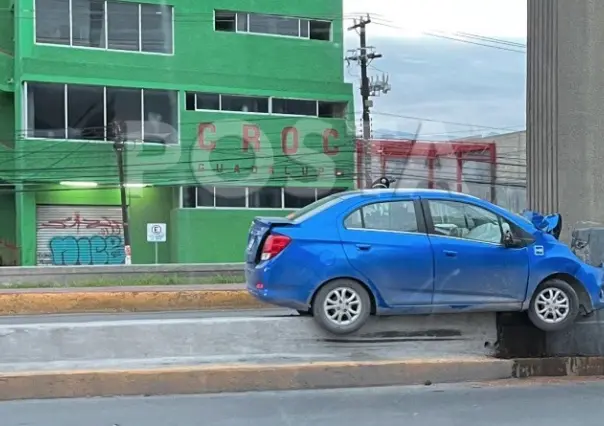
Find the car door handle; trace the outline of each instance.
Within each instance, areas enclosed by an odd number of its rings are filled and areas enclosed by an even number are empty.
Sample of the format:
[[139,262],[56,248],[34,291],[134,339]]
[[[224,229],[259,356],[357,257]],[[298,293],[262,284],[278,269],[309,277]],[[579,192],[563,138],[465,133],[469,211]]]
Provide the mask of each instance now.
[[457,256],[457,252],[449,250],[445,250],[443,251],[446,256],[451,257],[455,257]]
[[356,246],[358,250],[365,251],[366,251],[370,250],[371,246],[372,245],[364,244],[357,244]]

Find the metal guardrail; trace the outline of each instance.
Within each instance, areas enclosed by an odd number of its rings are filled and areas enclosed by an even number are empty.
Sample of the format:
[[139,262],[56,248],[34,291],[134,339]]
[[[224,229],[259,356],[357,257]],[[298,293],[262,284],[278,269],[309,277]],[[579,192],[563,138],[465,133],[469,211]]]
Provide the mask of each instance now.
[[9,287],[15,284],[56,284],[73,285],[82,282],[102,280],[118,280],[142,278],[152,276],[156,279],[163,276],[175,278],[191,279],[200,277],[223,276],[243,276],[244,263],[215,263],[213,264],[180,264],[134,265],[65,266],[0,267],[0,286]]

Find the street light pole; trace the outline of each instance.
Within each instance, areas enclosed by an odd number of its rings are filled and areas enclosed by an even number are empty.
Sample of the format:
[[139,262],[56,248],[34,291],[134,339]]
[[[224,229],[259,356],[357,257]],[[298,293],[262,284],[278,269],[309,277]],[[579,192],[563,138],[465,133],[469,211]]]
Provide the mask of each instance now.
[[126,189],[124,160],[125,140],[122,127],[119,122],[114,122],[114,148],[116,153],[118,170],[121,204],[122,221],[124,241],[125,265],[132,265],[131,254],[131,247],[129,227],[128,208]]

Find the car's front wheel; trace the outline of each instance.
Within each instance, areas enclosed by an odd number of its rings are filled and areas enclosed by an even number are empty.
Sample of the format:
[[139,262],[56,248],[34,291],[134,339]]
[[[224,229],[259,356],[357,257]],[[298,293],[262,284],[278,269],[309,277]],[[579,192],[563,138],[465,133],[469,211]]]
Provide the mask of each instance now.
[[371,300],[369,294],[362,285],[355,281],[347,279],[338,279],[327,284],[320,289],[315,298],[312,308],[313,316],[320,326],[331,333],[339,335],[344,335],[352,333],[360,329],[367,321],[371,312]]
[[540,329],[546,331],[556,331],[564,329],[573,323],[578,315],[579,311],[579,299],[577,294],[570,284],[560,279],[552,279],[545,282],[538,287],[533,296],[528,312],[529,317],[533,324]]

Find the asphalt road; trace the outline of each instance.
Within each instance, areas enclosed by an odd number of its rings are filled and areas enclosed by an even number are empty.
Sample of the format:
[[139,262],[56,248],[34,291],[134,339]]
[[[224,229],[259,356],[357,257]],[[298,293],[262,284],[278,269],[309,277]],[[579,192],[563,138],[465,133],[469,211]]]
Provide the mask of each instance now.
[[553,426],[601,426],[604,413],[602,398],[604,391],[604,381],[598,382],[568,382],[552,385],[543,384],[509,383],[472,384],[408,387],[345,389],[341,390],[273,392],[195,396],[119,398],[9,402],[0,403],[0,417],[2,426],[188,426],[210,425],[231,426],[339,426],[362,425],[449,426],[533,426],[538,423]]

